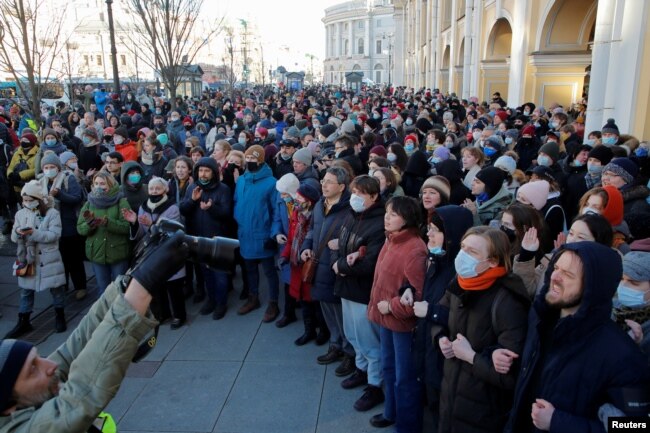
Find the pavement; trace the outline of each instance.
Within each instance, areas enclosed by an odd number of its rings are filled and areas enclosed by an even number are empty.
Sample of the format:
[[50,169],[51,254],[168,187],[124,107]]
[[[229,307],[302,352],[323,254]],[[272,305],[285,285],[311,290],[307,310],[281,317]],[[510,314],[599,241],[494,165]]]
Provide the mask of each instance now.
[[[199,306],[188,301],[188,325],[173,331],[166,325],[161,326],[157,345],[143,361],[130,367],[118,393],[106,410],[115,418],[120,433],[169,432],[273,433],[324,433],[379,432],[368,423],[371,416],[382,411],[382,405],[364,414],[353,410],[353,402],[362,395],[363,389],[345,390],[340,387],[341,379],[333,374],[338,363],[327,366],[317,365],[316,357],[326,352],[327,346],[316,346],[313,342],[300,348],[292,342],[302,334],[302,320],[281,329],[262,322],[267,297],[266,286],[261,291],[262,307],[245,316],[237,316],[236,311],[243,301],[238,300],[241,283],[238,277],[228,303],[229,309],[224,319],[215,322],[211,317],[198,315]],[[37,293],[32,321],[37,329],[24,338],[37,343],[40,355],[48,355],[63,342],[88,310],[91,300],[77,301],[70,295],[65,306],[69,332],[59,334],[53,333],[54,319],[49,292]],[[19,296],[16,277],[12,276],[15,247],[6,237],[0,235],[0,325],[0,337],[16,324]],[[89,278],[89,289],[95,289],[90,265],[86,262]],[[430,426],[423,431],[433,431]]]

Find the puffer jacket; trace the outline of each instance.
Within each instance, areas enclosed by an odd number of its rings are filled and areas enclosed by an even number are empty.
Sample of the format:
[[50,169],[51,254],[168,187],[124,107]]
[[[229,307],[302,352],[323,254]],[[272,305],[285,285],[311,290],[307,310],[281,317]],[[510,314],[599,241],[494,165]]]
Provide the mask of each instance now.
[[[27,182],[35,177],[35,168],[36,156],[39,152],[39,146],[34,146],[26,152],[21,146],[17,148],[12,157],[9,165],[7,169],[7,175],[11,174],[18,168],[23,168],[22,170],[18,171],[22,184]],[[14,191],[20,193],[23,185],[14,185]],[[23,161],[26,164],[22,164]]]
[[632,236],[636,239],[642,239],[650,237],[650,227],[648,223],[650,220],[650,204],[648,204],[647,199],[650,194],[650,189],[644,185],[639,185],[627,186],[621,189],[624,202],[624,219],[627,223],[630,229]]
[[234,217],[238,225],[238,233],[241,255],[246,259],[260,259],[274,256],[277,252],[275,246],[270,243],[273,217],[278,193],[275,187],[276,181],[268,164],[264,164],[255,172],[247,171],[237,179],[234,198]]
[[[384,217],[385,211],[384,204],[380,201],[361,213],[357,213],[350,209],[349,215],[340,231],[339,248],[333,255],[339,271],[334,288],[334,294],[344,299],[363,304],[368,304],[372,287],[372,279],[379,254],[385,240],[384,227]],[[362,247],[365,255],[359,257],[353,265],[349,266],[346,259],[349,254],[359,252]]]
[[59,240],[61,236],[61,221],[59,212],[55,208],[50,208],[42,219],[36,216],[35,212],[25,208],[18,211],[15,216],[15,220],[11,235],[12,242],[16,243],[20,240],[16,230],[25,227],[30,227],[34,229],[31,235],[28,235],[26,241],[34,243],[34,257],[35,275],[28,277],[18,277],[18,284],[20,288],[41,291],[62,286],[66,283],[65,272],[59,249]]
[[39,181],[41,185],[44,196],[48,195],[53,187],[57,188],[59,191],[54,200],[54,208],[58,210],[60,214],[62,229],[61,237],[77,236],[77,231],[76,227],[79,210],[82,206],[83,196],[81,187],[72,173],[67,172],[63,172],[58,174],[51,184],[46,177],[42,177]]
[[127,200],[131,208],[136,213],[140,207],[148,198],[148,190],[146,182],[144,182],[144,177],[142,177],[139,183],[135,185],[130,185],[127,181],[127,177],[130,172],[137,170],[142,174],[143,172],[142,167],[135,161],[127,161],[122,164],[120,178],[121,176],[121,183],[120,190],[122,194]]
[[454,432],[465,433],[501,432],[505,425],[512,400],[519,365],[516,361],[508,374],[498,374],[493,365],[492,354],[495,349],[506,348],[518,354],[522,353],[525,341],[529,303],[524,285],[519,277],[511,273],[494,281],[492,286],[484,290],[467,291],[460,288],[456,280],[452,282],[440,304],[449,307],[448,332],[449,340],[454,340],[457,334],[461,334],[468,340],[476,354],[472,365],[456,358],[446,359],[444,363],[444,370],[441,389],[439,432],[444,433]]
[[488,225],[491,220],[498,218],[500,214],[512,201],[512,196],[505,187],[502,186],[495,196],[477,206],[477,212],[474,216],[474,225]]
[[[117,203],[107,208],[98,208],[86,202],[82,208],[77,223],[77,230],[82,236],[86,236],[86,257],[92,262],[100,264],[111,264],[120,262],[129,259],[130,255],[129,228],[129,222],[125,220],[122,214],[123,210],[131,209],[128,202],[125,198],[120,198]],[[95,218],[107,217],[108,221],[107,225],[97,227],[92,229],[83,217],[86,210],[93,211]],[[115,194],[120,194],[115,187]]]
[[[293,204],[287,204],[279,193],[276,200],[271,232],[271,237],[275,239],[277,235],[282,234],[286,236],[289,234],[290,226],[290,219],[293,209]],[[289,284],[291,280],[291,268],[289,263],[286,262],[280,265],[280,271],[281,279],[284,284]],[[280,253],[285,249],[285,245],[277,245]]]
[[[340,298],[334,295],[334,288],[336,277],[331,268],[336,257],[334,253],[327,244],[329,240],[338,239],[348,211],[350,194],[348,190],[345,190],[337,203],[333,205],[327,214],[325,214],[325,200],[323,196],[314,206],[310,228],[302,245],[301,252],[307,249],[311,249],[314,258],[322,247],[321,255],[317,257],[318,263],[313,282],[311,295],[314,300],[340,304]],[[329,238],[325,237],[330,233]]]

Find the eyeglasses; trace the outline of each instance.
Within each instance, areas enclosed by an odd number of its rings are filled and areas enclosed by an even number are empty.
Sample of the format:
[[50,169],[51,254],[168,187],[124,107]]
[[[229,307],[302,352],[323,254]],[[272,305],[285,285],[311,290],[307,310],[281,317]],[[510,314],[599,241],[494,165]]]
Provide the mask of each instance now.
[[321,185],[339,185],[339,183],[335,181],[330,180],[326,180],[324,179],[320,181]]

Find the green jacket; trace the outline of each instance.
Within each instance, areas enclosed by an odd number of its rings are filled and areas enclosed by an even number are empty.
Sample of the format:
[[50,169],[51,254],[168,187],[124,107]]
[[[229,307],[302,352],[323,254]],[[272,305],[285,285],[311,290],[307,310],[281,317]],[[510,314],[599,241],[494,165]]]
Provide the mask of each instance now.
[[48,357],[58,365],[57,373],[63,385],[58,395],[37,408],[32,407],[16,411],[8,416],[0,416],[0,433],[85,433],[97,416],[115,396],[141,340],[145,338],[157,323],[152,317],[141,317],[123,297],[123,285],[120,280],[109,285],[99,300],[95,302],[88,313],[60,347]]
[[509,191],[504,187],[502,186],[495,196],[480,205],[477,206],[477,212],[474,216],[474,225],[489,225],[490,221],[497,219],[503,210],[512,203],[513,198]]
[[[128,202],[125,198],[121,198],[117,204],[105,209],[96,208],[88,202],[85,203],[80,212],[77,224],[77,230],[79,234],[86,237],[86,257],[92,262],[100,264],[111,264],[126,260],[130,257],[130,243],[129,239],[130,227],[129,222],[125,220],[122,214],[122,209],[128,210],[130,207]],[[88,225],[83,216],[86,210],[92,211],[96,217],[108,216],[108,222],[106,226],[100,226],[94,229]]]

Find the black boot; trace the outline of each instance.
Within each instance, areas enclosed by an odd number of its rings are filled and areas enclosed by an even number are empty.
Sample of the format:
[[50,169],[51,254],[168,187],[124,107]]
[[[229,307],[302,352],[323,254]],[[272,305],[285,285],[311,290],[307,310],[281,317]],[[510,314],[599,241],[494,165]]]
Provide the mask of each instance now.
[[289,293],[289,285],[285,283],[284,288],[284,294],[285,298],[284,307],[284,313],[282,317],[275,323],[276,327],[281,328],[285,327],[291,323],[297,321],[295,312],[296,306],[296,301]]
[[18,323],[14,328],[5,335],[4,339],[15,339],[33,330],[33,328],[30,322],[30,317],[31,313],[19,313]]
[[66,331],[67,330],[67,326],[65,317],[64,310],[63,308],[55,308],[55,316],[56,314],[55,323],[55,327],[56,333],[61,333]]
[[293,342],[298,346],[302,346],[315,339],[316,337],[316,333],[314,323],[314,319],[312,309],[307,307],[306,302],[303,306],[303,315],[304,331],[303,335],[298,338]]

